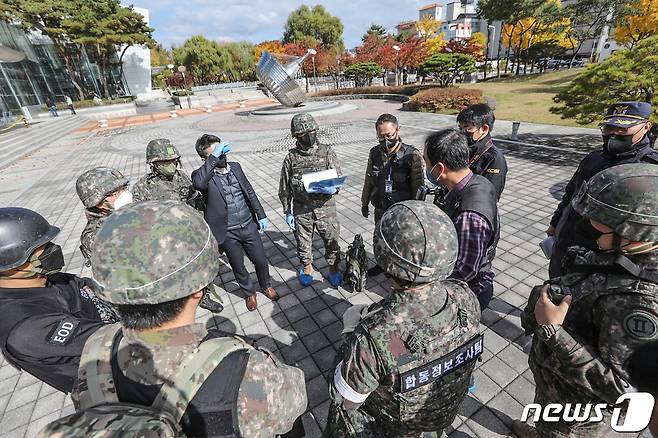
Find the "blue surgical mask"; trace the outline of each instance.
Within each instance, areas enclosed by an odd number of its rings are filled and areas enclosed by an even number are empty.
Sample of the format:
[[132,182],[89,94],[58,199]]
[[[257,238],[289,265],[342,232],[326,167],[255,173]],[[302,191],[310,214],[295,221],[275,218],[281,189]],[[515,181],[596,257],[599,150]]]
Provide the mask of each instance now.
[[425,171],[426,175],[427,178],[430,183],[438,187],[441,187],[442,185],[438,180],[438,178],[433,175],[432,172],[438,163],[437,163],[430,169]]

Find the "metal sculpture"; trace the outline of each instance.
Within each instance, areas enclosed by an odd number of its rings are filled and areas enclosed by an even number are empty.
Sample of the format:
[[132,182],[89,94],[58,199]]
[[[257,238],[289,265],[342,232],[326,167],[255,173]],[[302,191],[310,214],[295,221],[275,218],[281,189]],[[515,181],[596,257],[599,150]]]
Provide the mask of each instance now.
[[305,55],[295,58],[290,62],[282,64],[267,51],[263,51],[256,68],[256,74],[258,78],[282,105],[289,107],[295,107],[300,105],[307,100],[306,94],[294,78],[302,63],[314,52],[310,50]]

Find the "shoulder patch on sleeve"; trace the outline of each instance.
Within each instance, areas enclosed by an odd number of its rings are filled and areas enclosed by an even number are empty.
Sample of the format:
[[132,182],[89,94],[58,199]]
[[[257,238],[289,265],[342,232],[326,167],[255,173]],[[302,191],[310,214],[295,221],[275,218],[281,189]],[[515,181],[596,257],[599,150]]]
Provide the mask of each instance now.
[[74,334],[80,322],[78,320],[71,318],[63,318],[59,323],[55,329],[49,334],[47,339],[49,344],[60,345],[67,345],[73,337]]
[[500,172],[500,169],[496,168],[490,168],[486,170],[486,173],[497,174],[501,173]]
[[624,331],[634,338],[646,341],[651,341],[658,338],[658,317],[651,313],[639,310],[631,312],[624,317],[623,324]]

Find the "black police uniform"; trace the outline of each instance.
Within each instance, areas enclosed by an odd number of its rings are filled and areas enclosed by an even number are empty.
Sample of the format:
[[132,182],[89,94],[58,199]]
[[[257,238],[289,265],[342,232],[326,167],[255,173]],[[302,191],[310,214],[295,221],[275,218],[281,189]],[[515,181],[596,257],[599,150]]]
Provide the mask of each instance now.
[[48,281],[45,288],[0,288],[0,349],[8,362],[63,392],[70,392],[77,374],[81,354],[87,338],[104,324],[91,298],[93,294],[88,288],[91,280],[64,273],[58,273],[48,277]]
[[506,161],[501,151],[494,144],[489,133],[484,137],[469,147],[469,166],[472,172],[482,176],[489,180],[496,190],[498,201],[500,198],[505,186],[507,171],[508,170]]
[[592,232],[592,228],[588,219],[585,219],[572,209],[570,204],[573,197],[578,191],[582,184],[602,170],[621,164],[632,163],[647,163],[658,164],[658,152],[651,147],[649,138],[645,137],[633,150],[623,154],[614,155],[602,150],[591,152],[581,161],[578,168],[565,188],[565,192],[551,220],[550,225],[556,228],[556,241],[550,263],[549,272],[551,279],[563,275],[562,262],[567,250],[570,246],[580,246],[593,250],[598,248]]

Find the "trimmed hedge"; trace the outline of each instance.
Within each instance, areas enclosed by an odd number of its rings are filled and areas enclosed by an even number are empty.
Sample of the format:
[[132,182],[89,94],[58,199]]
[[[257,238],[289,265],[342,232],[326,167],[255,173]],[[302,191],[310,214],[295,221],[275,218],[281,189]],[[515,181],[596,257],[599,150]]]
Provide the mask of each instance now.
[[460,110],[470,105],[483,102],[483,94],[482,90],[453,87],[447,87],[445,88],[433,88],[420,91],[411,97],[410,101],[404,104],[403,109],[408,111],[429,112],[444,112],[450,110]]
[[412,96],[425,89],[430,89],[436,87],[436,84],[425,84],[421,85],[389,86],[371,86],[365,87],[343,88],[327,90],[321,91],[312,95],[317,97],[332,96],[362,94],[400,94],[408,96]]
[[[88,99],[80,101],[73,100],[73,104],[75,109],[89,108],[92,107],[129,103],[136,99],[133,96],[124,97],[115,99],[101,99],[102,104],[97,105],[92,99]],[[68,106],[63,102],[57,102],[56,104],[58,111],[63,111],[68,109]],[[48,111],[48,107],[45,105],[40,106],[44,111]]]

